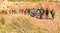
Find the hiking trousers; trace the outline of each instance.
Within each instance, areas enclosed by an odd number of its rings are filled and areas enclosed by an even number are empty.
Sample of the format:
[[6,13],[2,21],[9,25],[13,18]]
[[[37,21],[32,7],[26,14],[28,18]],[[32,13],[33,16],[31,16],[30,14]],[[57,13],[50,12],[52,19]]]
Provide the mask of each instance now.
[[52,19],[54,19],[54,15],[52,15]]
[[40,19],[44,18],[43,17],[43,14],[40,14]]

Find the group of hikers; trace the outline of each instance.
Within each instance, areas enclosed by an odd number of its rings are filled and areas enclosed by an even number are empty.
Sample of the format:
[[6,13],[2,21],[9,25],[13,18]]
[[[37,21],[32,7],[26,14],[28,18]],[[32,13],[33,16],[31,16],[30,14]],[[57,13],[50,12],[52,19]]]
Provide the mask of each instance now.
[[[20,10],[21,13],[26,15],[27,14],[33,17],[37,16],[35,17],[39,16],[40,19],[43,19],[43,15],[45,15],[45,18],[48,19],[49,15],[49,11],[52,17],[52,19],[54,19],[55,11],[54,9],[49,10],[48,6],[44,11],[44,8],[40,7],[42,8],[34,9],[36,8],[26,9],[28,8]],[[17,11],[18,11],[18,10],[17,9]]]

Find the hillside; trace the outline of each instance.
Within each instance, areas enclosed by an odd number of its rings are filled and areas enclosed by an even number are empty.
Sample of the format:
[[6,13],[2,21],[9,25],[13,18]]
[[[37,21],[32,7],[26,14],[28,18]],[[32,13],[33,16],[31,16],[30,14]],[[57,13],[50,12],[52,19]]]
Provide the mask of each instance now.
[[0,33],[41,33],[45,31],[45,29],[41,27],[37,26],[34,24],[33,25],[33,21],[30,16],[18,14],[13,14],[15,15],[0,15]]
[[[59,23],[60,19],[60,11],[56,11],[55,19],[54,20],[50,19],[46,20],[48,19],[37,19],[37,18],[26,15],[22,14],[16,14],[10,15],[12,14],[8,15],[2,14],[0,16],[0,33],[60,33],[60,21]],[[49,15],[49,18],[51,18],[51,15]]]
[[[9,1],[5,0],[5,1],[0,2],[0,13],[1,11],[1,10],[5,10],[8,14],[0,14],[0,33],[60,33],[60,2],[44,2],[45,1],[45,0],[43,0],[43,1],[43,2],[36,2],[38,1],[42,1],[42,0],[9,0]],[[45,9],[47,7],[50,9],[55,9],[56,14],[55,15],[55,19],[53,20],[51,19],[51,15],[49,13],[49,19],[39,19],[34,17],[28,16],[30,15],[18,14],[9,14],[9,12],[11,9],[19,9],[32,8],[40,8],[41,6]],[[54,1],[52,0],[50,0],[50,1]],[[10,1],[14,1],[14,2],[12,2]],[[19,1],[17,2],[15,2],[15,1]],[[49,1],[47,0],[46,0],[46,1]],[[56,1],[57,0],[55,0],[55,1]],[[60,0],[58,0],[58,1],[59,1]],[[21,1],[21,2],[20,3],[20,1]],[[30,1],[31,1],[31,2],[30,3]]]

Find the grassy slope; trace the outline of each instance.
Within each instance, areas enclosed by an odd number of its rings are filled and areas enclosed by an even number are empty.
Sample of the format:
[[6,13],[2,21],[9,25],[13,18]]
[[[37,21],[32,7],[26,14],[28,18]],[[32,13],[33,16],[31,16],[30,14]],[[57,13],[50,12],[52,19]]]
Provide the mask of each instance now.
[[47,29],[43,29],[39,27],[34,25],[32,22],[33,22],[31,18],[29,16],[27,17],[28,16],[18,15],[3,15],[1,16],[0,17],[0,33],[15,33],[13,32],[18,33],[42,33],[45,32],[43,31]]

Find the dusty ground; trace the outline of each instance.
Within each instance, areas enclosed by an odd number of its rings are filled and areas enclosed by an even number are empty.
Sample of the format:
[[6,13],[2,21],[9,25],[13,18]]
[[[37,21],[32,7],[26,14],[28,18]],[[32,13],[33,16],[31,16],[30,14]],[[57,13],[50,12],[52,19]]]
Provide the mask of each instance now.
[[[55,19],[54,20],[48,19],[49,20],[45,19],[38,19],[34,17],[31,17],[34,22],[33,23],[37,26],[44,28],[48,30],[49,31],[44,33],[60,33],[60,2],[56,3],[52,2],[26,2],[28,3],[23,3],[13,4],[13,3],[9,5],[9,8],[17,9],[24,8],[35,8],[33,7],[38,8],[41,6],[42,3],[42,7],[45,8],[47,7],[45,6],[49,6],[50,10],[52,8],[54,8],[56,12]],[[48,16],[51,18],[51,15]]]
[[55,10],[59,10],[60,8],[60,2],[55,3],[57,2],[14,2],[16,3],[11,2],[9,3],[8,4],[8,8],[16,9],[20,9],[31,8],[40,8],[41,6],[45,9],[47,7],[51,8],[49,9],[54,8]]
[[[60,33],[60,11],[56,11],[55,18],[54,20],[50,19],[40,19],[26,15],[24,16],[29,17],[34,21],[32,22],[35,26],[44,28],[45,30],[45,32],[43,31],[45,33]],[[0,17],[3,17],[7,20],[7,19],[10,20],[10,18],[12,18],[12,16],[13,16],[13,18],[17,19],[15,18],[18,17],[22,16],[21,15],[19,16],[19,14],[15,14],[14,16],[13,15],[10,15],[11,16],[8,15],[0,15]],[[51,15],[49,15],[49,18],[51,18]],[[7,17],[8,16],[9,16],[9,18]],[[24,15],[24,14],[23,13],[23,15]],[[36,32],[35,31],[35,33],[36,33]],[[6,17],[6,18],[5,18],[5,17]]]
[[[56,12],[55,19],[54,20],[48,19],[41,19],[33,18],[34,22],[33,23],[37,26],[42,27],[48,30],[49,31],[45,33],[60,33],[60,21],[58,20],[60,20],[59,16],[60,18],[59,13],[60,12]],[[51,18],[50,16],[49,18]]]
[[[54,8],[56,12],[55,19],[54,20],[49,19],[47,20],[47,19],[38,19],[33,17],[32,19],[33,19],[34,22],[33,23],[37,26],[42,27],[48,30],[48,32],[45,33],[60,33],[60,21],[59,20],[60,20],[59,16],[60,17],[60,2],[55,3],[55,2],[27,2],[27,3],[21,3],[16,5],[15,7],[14,4],[10,7],[15,8],[16,7],[16,8],[19,8],[20,7],[20,8],[38,8],[42,6],[45,9],[46,7],[49,7],[51,9],[51,8]],[[51,15],[48,16],[51,18]],[[19,5],[19,6],[18,5]],[[18,7],[17,6],[18,6]]]

